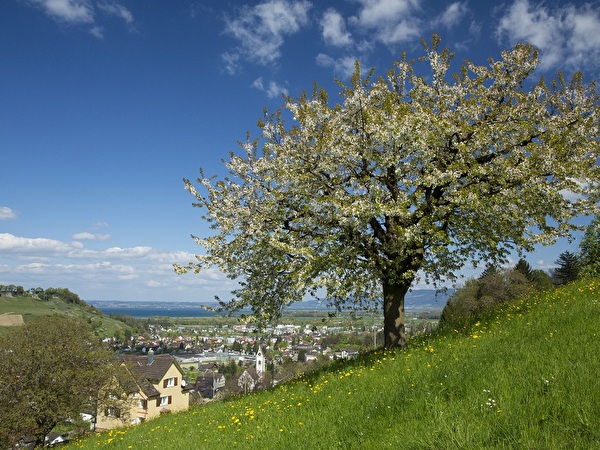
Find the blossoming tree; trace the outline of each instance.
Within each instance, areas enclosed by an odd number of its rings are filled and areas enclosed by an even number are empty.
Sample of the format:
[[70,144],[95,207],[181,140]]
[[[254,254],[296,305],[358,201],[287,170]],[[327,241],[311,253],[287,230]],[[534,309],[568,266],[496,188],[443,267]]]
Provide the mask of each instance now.
[[[549,87],[543,79],[533,84],[529,79],[538,63],[538,52],[530,45],[521,43],[484,67],[466,61],[457,75],[448,76],[453,55],[446,49],[440,50],[440,37],[434,36],[421,59],[432,72],[422,77],[405,55],[383,76],[375,79],[373,70],[364,78],[358,64],[349,86],[341,85],[341,102],[332,106],[325,91],[315,86],[313,94],[287,100],[283,109],[260,120],[261,138],[243,143],[243,155],[232,154],[226,165],[230,175],[222,179],[206,177],[202,171],[197,183],[184,180],[215,234],[195,238],[207,251],[187,266],[176,266],[177,272],[198,271],[215,265],[240,284],[229,300],[220,302],[224,310],[250,309],[259,324],[279,316],[283,307],[313,294],[339,309],[383,308],[385,347],[405,346],[404,296],[419,277],[436,285],[453,279],[466,263],[480,260],[502,262],[513,249],[528,251],[537,243],[548,244],[574,230],[570,220],[576,215],[594,212],[598,198],[598,99],[594,85],[584,85],[580,73],[567,82],[561,74]],[[292,125],[286,125],[287,114],[294,118]]]

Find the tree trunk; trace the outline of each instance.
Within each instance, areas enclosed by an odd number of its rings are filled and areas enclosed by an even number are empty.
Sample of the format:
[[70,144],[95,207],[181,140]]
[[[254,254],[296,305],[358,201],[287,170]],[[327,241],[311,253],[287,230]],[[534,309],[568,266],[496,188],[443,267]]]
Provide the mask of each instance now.
[[405,296],[410,287],[410,283],[401,283],[383,279],[383,295],[384,301],[383,305],[384,315],[384,346],[388,348],[406,347],[405,323],[405,315],[404,304]]

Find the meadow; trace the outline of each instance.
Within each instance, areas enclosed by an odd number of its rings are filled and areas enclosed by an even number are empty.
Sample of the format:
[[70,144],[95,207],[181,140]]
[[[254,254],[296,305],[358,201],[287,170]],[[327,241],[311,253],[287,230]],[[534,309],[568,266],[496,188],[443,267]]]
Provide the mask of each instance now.
[[466,329],[427,335],[411,340],[408,349],[393,351],[375,351],[354,360],[338,362],[328,369],[302,377],[274,389],[222,402],[199,406],[184,413],[170,414],[137,426],[96,435],[72,444],[67,448],[96,449],[228,449],[232,448],[319,449],[600,449],[600,406],[598,340],[600,325],[600,280],[587,280],[510,303]]
[[[96,332],[100,337],[110,337],[124,334],[125,330],[131,328],[119,321],[105,315],[100,311],[88,305],[81,305],[67,302],[64,300],[56,297],[45,300],[29,296],[17,296],[13,297],[3,296],[0,299],[0,315],[4,314],[21,315],[24,322],[26,323],[39,317],[57,315],[65,315],[79,318],[87,322]],[[12,327],[3,325],[0,320],[0,333],[11,333]]]

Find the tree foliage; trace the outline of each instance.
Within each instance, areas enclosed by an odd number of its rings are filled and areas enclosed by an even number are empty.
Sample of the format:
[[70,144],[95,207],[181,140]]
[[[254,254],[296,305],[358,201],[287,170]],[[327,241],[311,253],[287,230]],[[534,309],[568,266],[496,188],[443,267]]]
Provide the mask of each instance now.
[[[364,77],[358,63],[349,85],[341,84],[341,103],[331,105],[326,91],[315,86],[312,95],[303,94],[297,99],[287,98],[283,109],[260,119],[261,138],[242,143],[243,155],[232,154],[226,164],[230,176],[218,180],[201,174],[197,184],[184,180],[215,234],[195,238],[207,251],[195,262],[175,269],[182,272],[216,266],[240,284],[229,301],[221,301],[224,309],[235,310],[249,307],[260,324],[278,317],[283,307],[308,295],[323,297],[334,307],[360,309],[383,307],[385,346],[404,346],[404,296],[418,276],[435,283],[453,279],[466,262],[483,260],[499,263],[514,249],[531,250],[536,243],[549,244],[572,230],[571,217],[594,210],[598,192],[598,99],[594,85],[585,85],[579,73],[568,82],[561,74],[550,86],[542,79],[534,83],[529,79],[538,64],[538,53],[530,44],[519,44],[483,66],[466,61],[457,74],[449,76],[453,53],[440,47],[440,38],[436,35],[419,61],[427,66],[428,73],[418,73],[418,64],[403,55],[384,76],[374,77],[373,69]],[[291,126],[285,120],[291,114]]]
[[88,306],[86,302],[80,299],[78,295],[72,292],[65,288],[48,288],[38,295],[43,300],[47,300],[53,297],[57,297],[61,299],[67,303],[76,304],[84,306]]
[[100,388],[106,384],[112,373],[112,356],[84,323],[72,318],[57,316],[39,318],[30,322],[13,332],[0,334],[0,418],[0,447],[6,448],[25,435],[34,436],[38,445],[42,445],[45,437],[58,424],[68,419],[76,418],[83,412],[93,407]]
[[579,245],[579,253],[580,275],[583,276],[600,276],[600,216],[596,216],[589,224]]

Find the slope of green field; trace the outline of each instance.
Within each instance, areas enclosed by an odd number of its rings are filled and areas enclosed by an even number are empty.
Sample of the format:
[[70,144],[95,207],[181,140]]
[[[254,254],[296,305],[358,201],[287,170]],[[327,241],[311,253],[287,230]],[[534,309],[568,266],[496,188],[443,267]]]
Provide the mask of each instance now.
[[74,317],[78,317],[89,323],[97,334],[102,337],[123,336],[125,331],[128,327],[124,324],[105,315],[99,310],[88,305],[84,305],[69,303],[59,298],[55,297],[48,300],[41,300],[37,298],[28,296],[18,296],[14,297],[4,296],[0,296],[0,333],[8,331],[11,328],[5,325],[10,325],[10,321],[3,321],[2,315],[21,315],[25,323],[38,317],[56,315],[65,315]]
[[71,448],[160,449],[229,449],[233,448],[286,449],[600,449],[600,406],[598,340],[600,325],[600,280],[578,283],[508,305],[487,320],[480,321],[468,330],[458,330],[412,342],[408,349],[394,352],[379,351],[356,360],[339,364],[324,372],[301,378],[272,390],[165,416],[138,426],[98,435],[73,444]]

